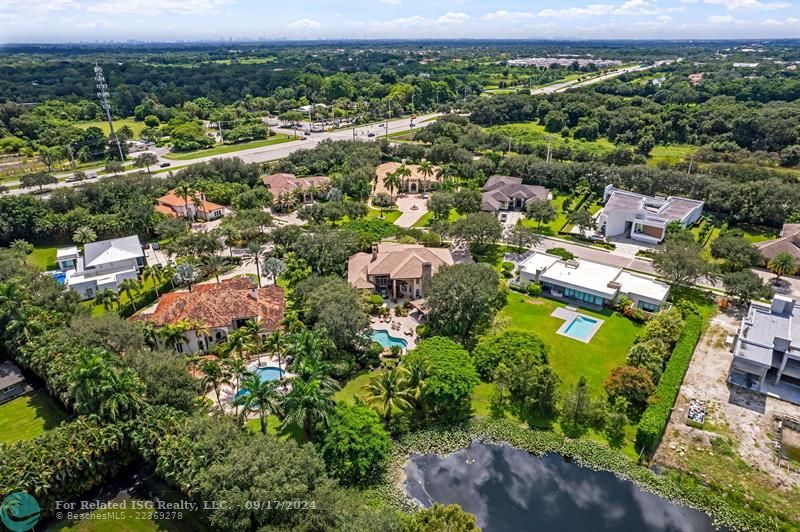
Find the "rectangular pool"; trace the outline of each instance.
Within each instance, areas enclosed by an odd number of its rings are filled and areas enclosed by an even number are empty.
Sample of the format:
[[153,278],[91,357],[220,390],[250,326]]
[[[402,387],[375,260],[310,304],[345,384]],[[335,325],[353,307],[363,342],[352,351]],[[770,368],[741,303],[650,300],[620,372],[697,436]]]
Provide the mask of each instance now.
[[597,328],[598,320],[584,316],[578,315],[567,325],[561,333],[567,336],[583,342],[588,342],[593,336]]

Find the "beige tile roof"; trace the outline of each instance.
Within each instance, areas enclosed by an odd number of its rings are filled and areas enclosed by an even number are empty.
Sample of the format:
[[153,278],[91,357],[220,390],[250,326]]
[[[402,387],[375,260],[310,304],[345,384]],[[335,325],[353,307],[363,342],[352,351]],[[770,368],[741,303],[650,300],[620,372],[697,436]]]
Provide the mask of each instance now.
[[[381,193],[388,193],[388,189],[384,186],[383,181],[388,174],[397,170],[403,164],[398,162],[388,162],[377,166],[375,170],[376,178],[374,194]],[[422,180],[426,179],[419,170],[419,165],[407,164],[406,166],[411,172],[411,176],[405,179],[412,180]],[[428,183],[436,183],[442,180],[436,174],[440,168],[433,166],[433,175],[427,177]]]
[[765,258],[770,259],[782,252],[788,252],[800,261],[800,224],[784,224],[780,238],[765,241],[755,244]]
[[355,288],[373,288],[372,284],[366,279],[368,275],[388,276],[392,279],[419,279],[422,275],[422,268],[425,263],[430,263],[434,273],[442,266],[454,264],[454,262],[449,250],[445,248],[428,248],[424,246],[415,244],[380,243],[374,261],[371,253],[359,253],[351,256],[348,262],[348,280]]
[[277,197],[286,192],[289,192],[298,188],[307,188],[311,186],[320,186],[329,182],[329,178],[324,176],[297,177],[293,174],[287,173],[279,173],[270,175],[263,176],[263,181],[272,194]]

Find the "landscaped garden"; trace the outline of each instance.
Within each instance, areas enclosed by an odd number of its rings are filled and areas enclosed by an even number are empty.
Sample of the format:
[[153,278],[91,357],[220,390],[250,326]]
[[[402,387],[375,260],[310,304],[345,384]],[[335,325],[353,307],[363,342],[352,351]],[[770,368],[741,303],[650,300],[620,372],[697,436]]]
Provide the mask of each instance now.
[[14,442],[33,438],[61,424],[67,417],[65,413],[46,392],[38,391],[14,399],[0,406],[0,444]]

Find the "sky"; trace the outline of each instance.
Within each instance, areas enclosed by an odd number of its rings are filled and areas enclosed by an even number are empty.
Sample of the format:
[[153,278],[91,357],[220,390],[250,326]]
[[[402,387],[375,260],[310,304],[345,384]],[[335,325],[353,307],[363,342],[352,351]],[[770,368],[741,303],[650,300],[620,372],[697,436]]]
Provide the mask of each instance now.
[[252,39],[278,40],[323,39],[397,39],[478,38],[563,39],[745,39],[800,37],[800,0],[354,0],[344,1],[322,0],[0,0],[0,42],[90,42],[138,40],[157,41]]

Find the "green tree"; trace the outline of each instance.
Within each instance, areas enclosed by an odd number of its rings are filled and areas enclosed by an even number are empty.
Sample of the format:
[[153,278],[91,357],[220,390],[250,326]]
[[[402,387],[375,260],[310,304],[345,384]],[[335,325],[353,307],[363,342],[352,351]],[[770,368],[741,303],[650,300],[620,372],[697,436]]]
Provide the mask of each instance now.
[[133,370],[122,365],[118,357],[101,349],[88,349],[84,348],[79,353],[69,375],[70,391],[74,399],[75,410],[80,414],[96,414],[110,421],[124,420],[134,416],[145,405],[144,394],[146,389]]
[[481,210],[482,198],[481,192],[477,190],[463,189],[453,192],[453,205],[457,212],[462,215],[465,215],[478,212]]
[[76,244],[83,245],[88,243],[93,242],[97,239],[97,235],[93,229],[87,226],[80,226],[74,231],[73,236],[73,240]]
[[51,147],[43,146],[39,148],[38,158],[40,162],[47,166],[48,172],[52,172],[53,166],[59,163],[61,159],[61,154],[57,147]]
[[467,243],[471,252],[477,256],[487,251],[489,245],[494,243],[501,239],[502,235],[502,226],[494,214],[487,212],[471,213],[452,224],[451,231],[453,236]]
[[[367,347],[366,339],[370,321],[363,308],[359,292],[343,279],[333,278],[312,278],[305,282],[315,284],[307,298],[308,310],[306,315],[316,330],[325,331],[328,337],[339,351],[343,352],[356,353],[364,352]],[[303,288],[297,287],[298,292]]]
[[736,300],[739,305],[744,307],[748,306],[753,299],[770,299],[773,294],[772,289],[764,284],[761,278],[751,270],[743,270],[730,273],[723,276],[723,284],[727,293]]
[[399,174],[395,171],[396,172],[389,172],[383,179],[383,183],[384,187],[388,190],[393,201],[394,199],[394,191],[400,188],[402,182]]
[[776,276],[775,282],[778,283],[781,276],[792,275],[798,270],[798,265],[797,260],[788,252],[784,251],[777,254],[767,262],[767,269]]
[[286,264],[279,258],[273,256],[267,258],[262,265],[262,271],[265,275],[272,276],[273,284],[277,284],[279,278],[286,270]]
[[34,246],[25,240],[21,239],[16,239],[10,244],[10,248],[15,252],[22,256],[30,255],[34,251]]
[[654,383],[658,383],[661,377],[663,370],[663,359],[660,353],[652,349],[648,342],[638,342],[630,348],[627,355],[626,362],[629,366],[638,367],[642,367],[648,371]]
[[118,174],[123,171],[123,164],[119,161],[113,160],[109,160],[104,164],[104,169],[107,173]]
[[647,405],[647,401],[650,395],[656,390],[649,372],[643,368],[628,366],[618,366],[612,370],[611,374],[604,384],[604,387],[610,401],[614,401],[618,397],[623,397],[629,402],[629,414],[633,416],[638,416],[643,412]]
[[142,287],[138,280],[134,279],[125,279],[119,283],[118,288],[119,291],[127,296],[128,300],[131,304],[133,309],[136,310],[135,299]]
[[500,290],[498,274],[490,265],[483,263],[474,264],[458,264],[440,269],[433,277],[426,293],[428,308],[428,326],[433,334],[450,337],[469,346],[474,343],[474,338],[488,327],[496,311],[504,302],[504,293]]
[[404,525],[403,532],[479,532],[480,528],[477,526],[474,515],[465,512],[458,504],[442,505],[437,503],[426,509],[420,510],[408,516]]
[[277,389],[277,381],[262,381],[259,375],[252,373],[247,373],[242,380],[241,385],[241,393],[235,397],[234,403],[242,407],[248,412],[258,413],[260,422],[261,433],[267,435],[267,421],[269,413],[279,413],[281,399]]
[[697,243],[689,231],[668,235],[661,247],[653,253],[653,265],[655,270],[669,282],[674,285],[691,285],[695,283],[701,278],[709,274],[710,270],[708,263],[703,259],[701,245]]
[[420,341],[414,350],[406,354],[401,365],[406,366],[420,362],[428,368],[421,395],[421,402],[424,413],[433,417],[451,421],[465,419],[470,416],[472,391],[478,380],[477,374],[467,351],[451,340],[441,337],[434,337]]
[[746,239],[735,232],[729,232],[722,235],[713,241],[711,245],[711,253],[712,257],[725,260],[724,266],[727,271],[733,272],[737,272],[758,264],[763,260],[759,251],[755,246]]
[[323,437],[320,452],[331,475],[345,485],[362,485],[375,481],[383,468],[391,447],[391,440],[378,415],[364,406],[338,406]]
[[191,200],[194,204],[197,193],[192,186],[185,182],[180,182],[175,188],[175,195],[180,198],[184,199],[184,204],[185,214],[186,218],[191,218],[191,214],[189,208],[189,203]]
[[548,200],[537,200],[539,199],[530,201],[526,204],[526,211],[528,218],[537,221],[537,228],[541,228],[542,223],[550,223],[556,219],[557,215],[555,210]]
[[210,386],[213,390],[220,409],[222,410],[220,392],[222,387],[227,384],[231,384],[230,380],[230,376],[226,371],[225,367],[219,362],[212,359],[201,361],[200,368],[203,375],[202,382],[203,387],[207,389]]
[[596,222],[591,213],[585,209],[581,209],[568,213],[567,218],[568,222],[576,226],[583,237],[586,232],[595,228],[596,226]]
[[106,311],[110,311],[114,305],[119,305],[119,295],[115,292],[109,288],[105,288],[95,294],[94,302],[98,305],[102,305]]
[[597,405],[592,399],[585,377],[581,376],[575,384],[563,398],[560,409],[561,413],[561,425],[567,434],[575,436],[581,433],[587,428],[596,424],[597,418]]
[[535,357],[539,364],[547,364],[548,358],[548,349],[540,337],[533,333],[522,331],[511,330],[482,336],[472,352],[472,359],[479,376],[485,382],[492,382],[495,370],[502,361],[507,367],[512,368],[516,367],[523,355],[527,354]]
[[430,195],[427,201],[428,209],[432,212],[435,219],[444,221],[448,220],[450,211],[454,206],[453,196],[450,192],[434,191]]
[[390,369],[385,369],[374,375],[364,387],[365,396],[364,402],[376,409],[388,426],[391,425],[392,414],[395,409],[404,410],[412,407],[413,393],[409,379],[409,372],[403,367],[396,366]]
[[519,224],[509,230],[506,235],[506,241],[520,252],[526,249],[539,245],[542,241],[541,238],[532,228]]
[[372,203],[380,209],[380,218],[382,219],[384,216],[384,209],[390,207],[394,205],[394,201],[392,197],[388,194],[382,192],[374,195],[372,199]]
[[25,174],[20,179],[20,186],[23,188],[39,187],[39,193],[43,193],[44,186],[57,183],[58,181],[55,177],[48,173],[37,172],[39,173]]
[[186,357],[171,351],[137,349],[132,351],[126,351],[125,361],[137,374],[145,386],[148,402],[152,404],[165,405],[186,412],[194,412],[198,391],[197,382],[189,372]]
[[162,267],[150,266],[145,266],[142,270],[141,274],[142,278],[145,283],[146,283],[152,280],[156,296],[156,297],[160,297],[159,291],[159,287],[160,283],[164,281],[164,275]]
[[320,423],[327,426],[336,404],[333,399],[333,390],[318,379],[313,379],[306,381],[299,379],[293,379],[291,392],[287,393],[282,403],[282,408],[285,414],[283,425],[284,430],[294,423],[300,426],[307,441],[313,441],[316,433],[314,428]]
[[605,422],[604,431],[610,445],[615,448],[621,447],[623,443],[625,435],[625,429],[629,423],[629,419],[627,413],[629,409],[629,405],[626,399],[621,396],[617,396],[614,400],[607,412]]
[[542,419],[549,419],[556,415],[560,380],[550,366],[542,362],[542,358],[530,352],[523,352],[517,364],[511,365],[501,362],[495,372],[496,393],[492,400],[493,408],[510,408],[514,415],[526,421],[532,426],[537,426]]
[[422,187],[423,193],[428,192],[428,183],[431,177],[435,174],[435,170],[431,162],[427,160],[422,160],[418,166],[418,170],[423,177],[422,183]]
[[151,173],[150,167],[158,164],[158,158],[154,153],[146,152],[134,158],[134,166],[138,168],[146,167],[148,174],[152,174]]

